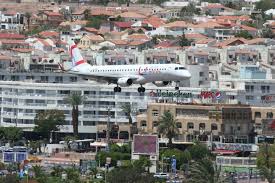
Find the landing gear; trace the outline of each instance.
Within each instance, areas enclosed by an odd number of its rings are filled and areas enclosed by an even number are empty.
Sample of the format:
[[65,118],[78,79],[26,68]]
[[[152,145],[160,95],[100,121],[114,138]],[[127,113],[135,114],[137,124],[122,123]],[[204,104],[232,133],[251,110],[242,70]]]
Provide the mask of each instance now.
[[140,93],[144,93],[145,92],[145,88],[141,86],[141,87],[138,88],[138,92]]
[[117,92],[121,92],[121,88],[118,86],[116,87],[114,87],[114,92],[116,93]]
[[176,83],[175,90],[179,90],[179,81],[176,81]]

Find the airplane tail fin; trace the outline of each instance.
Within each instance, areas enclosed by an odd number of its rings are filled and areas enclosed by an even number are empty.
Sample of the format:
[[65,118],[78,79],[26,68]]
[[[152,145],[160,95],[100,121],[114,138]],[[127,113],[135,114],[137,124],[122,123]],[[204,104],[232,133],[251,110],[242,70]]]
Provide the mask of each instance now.
[[79,49],[76,44],[72,41],[70,43],[69,41],[69,46],[70,50],[69,48],[71,58],[72,60],[72,67],[74,67],[80,65],[84,63],[86,63],[86,62],[82,56]]

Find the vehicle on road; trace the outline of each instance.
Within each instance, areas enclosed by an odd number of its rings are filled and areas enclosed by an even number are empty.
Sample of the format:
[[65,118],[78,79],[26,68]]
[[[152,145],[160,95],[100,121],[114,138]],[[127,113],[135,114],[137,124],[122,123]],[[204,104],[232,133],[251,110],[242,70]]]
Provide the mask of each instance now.
[[169,179],[169,175],[170,174],[161,172],[159,173],[155,173],[154,176],[155,178],[168,179]]

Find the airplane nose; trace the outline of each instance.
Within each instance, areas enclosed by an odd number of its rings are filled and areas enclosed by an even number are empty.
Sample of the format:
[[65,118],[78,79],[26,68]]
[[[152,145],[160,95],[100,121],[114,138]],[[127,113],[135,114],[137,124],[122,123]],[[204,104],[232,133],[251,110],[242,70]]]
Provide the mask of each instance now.
[[191,78],[191,73],[188,71],[186,71],[186,76],[187,78]]

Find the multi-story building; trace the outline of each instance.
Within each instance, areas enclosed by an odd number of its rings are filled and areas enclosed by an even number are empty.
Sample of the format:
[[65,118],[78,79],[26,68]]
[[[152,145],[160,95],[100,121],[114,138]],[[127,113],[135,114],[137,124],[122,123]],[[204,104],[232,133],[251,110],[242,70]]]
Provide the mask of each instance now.
[[11,11],[2,11],[0,12],[1,26],[1,30],[8,30],[16,32],[22,31],[23,29],[24,20],[24,16],[23,14]]
[[233,105],[223,104],[186,104],[164,103],[151,103],[148,107],[147,112],[137,116],[137,125],[142,133],[157,134],[157,128],[161,117],[165,111],[170,111],[177,121],[176,125],[179,130],[179,135],[173,140],[178,141],[192,141],[195,139],[202,141],[210,141],[228,143],[245,143],[254,142],[255,132],[255,126],[262,126],[262,122],[268,117],[269,120],[275,111],[275,108],[265,107],[252,107],[248,105],[241,105],[237,104]]

